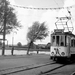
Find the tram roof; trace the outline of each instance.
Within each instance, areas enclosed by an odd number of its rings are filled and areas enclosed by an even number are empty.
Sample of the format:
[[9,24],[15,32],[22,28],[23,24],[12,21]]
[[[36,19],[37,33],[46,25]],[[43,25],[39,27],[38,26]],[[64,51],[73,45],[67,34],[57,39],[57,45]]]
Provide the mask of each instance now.
[[72,32],[68,31],[70,32],[54,32],[50,35],[67,35],[75,37],[75,36]]

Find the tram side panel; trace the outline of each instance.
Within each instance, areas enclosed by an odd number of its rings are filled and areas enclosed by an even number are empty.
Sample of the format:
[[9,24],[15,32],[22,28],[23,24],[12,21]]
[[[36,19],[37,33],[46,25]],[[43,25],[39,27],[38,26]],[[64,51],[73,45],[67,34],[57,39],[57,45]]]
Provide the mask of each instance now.
[[70,51],[71,56],[75,57],[75,38],[72,38],[71,40]]
[[75,55],[75,47],[71,47],[70,49],[70,53],[71,55]]

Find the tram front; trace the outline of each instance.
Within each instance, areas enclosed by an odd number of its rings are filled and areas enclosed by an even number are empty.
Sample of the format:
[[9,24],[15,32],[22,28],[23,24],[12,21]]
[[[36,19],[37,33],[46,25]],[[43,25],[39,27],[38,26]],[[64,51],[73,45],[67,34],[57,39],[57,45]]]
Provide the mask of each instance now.
[[58,30],[54,30],[54,31],[51,35],[51,43],[50,54],[50,58],[54,60],[57,60],[58,58],[65,57],[69,56],[69,46],[67,46],[67,42],[69,45],[69,38],[67,41],[67,37],[64,33],[64,30],[59,29],[61,30],[56,29]]

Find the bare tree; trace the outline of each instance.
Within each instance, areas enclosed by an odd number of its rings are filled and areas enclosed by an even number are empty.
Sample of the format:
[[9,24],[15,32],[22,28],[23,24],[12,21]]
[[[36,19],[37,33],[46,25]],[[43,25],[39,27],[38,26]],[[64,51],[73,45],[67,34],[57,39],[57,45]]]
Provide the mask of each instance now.
[[45,22],[42,23],[36,22],[35,21],[31,27],[29,27],[29,30],[27,34],[27,39],[29,43],[27,54],[29,54],[29,51],[30,47],[33,43],[34,42],[37,40],[41,40],[45,38],[47,35],[48,37],[48,29],[46,25],[45,26]]

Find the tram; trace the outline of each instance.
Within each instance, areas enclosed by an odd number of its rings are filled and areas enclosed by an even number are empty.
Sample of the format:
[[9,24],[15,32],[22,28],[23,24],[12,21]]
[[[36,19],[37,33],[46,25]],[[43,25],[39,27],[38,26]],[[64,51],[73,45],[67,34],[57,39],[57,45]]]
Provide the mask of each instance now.
[[67,58],[67,59],[74,55],[75,55],[75,35],[73,34],[71,33],[73,32],[68,31],[70,32],[64,32],[64,30],[62,29],[55,29],[53,33],[51,35],[51,43],[50,54],[50,58],[54,60],[57,60],[59,58]]
[[[71,27],[68,26],[68,21],[72,20],[71,19],[71,17],[60,17],[56,18],[58,19],[56,23],[55,22],[56,28],[51,35],[51,41],[50,54],[50,58],[53,60],[57,60],[61,58],[63,58],[70,59],[75,57],[75,36],[72,32],[74,29],[73,26]],[[56,27],[60,25],[64,26],[63,27],[63,29],[60,29],[59,27],[59,29]],[[67,27],[67,32],[66,30]],[[65,26],[66,26],[66,27],[65,28]],[[72,31],[71,31],[71,30],[72,30]]]

